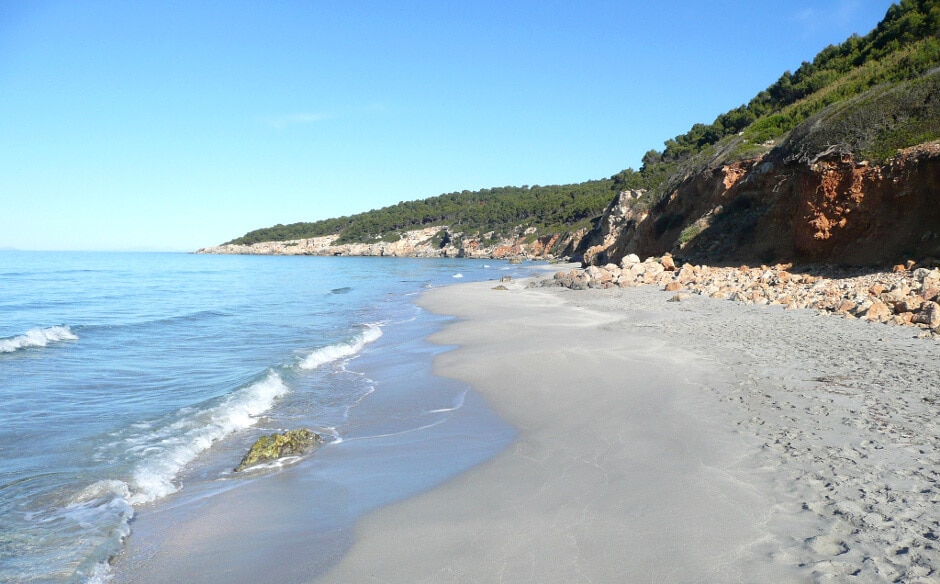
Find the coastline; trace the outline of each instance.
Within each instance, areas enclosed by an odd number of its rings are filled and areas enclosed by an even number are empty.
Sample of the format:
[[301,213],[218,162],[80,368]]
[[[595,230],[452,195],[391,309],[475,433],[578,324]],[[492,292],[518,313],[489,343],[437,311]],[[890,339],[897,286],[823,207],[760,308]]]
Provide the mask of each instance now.
[[470,383],[520,434],[501,455],[429,492],[371,513],[357,524],[352,548],[328,574],[311,581],[456,582],[512,581],[791,582],[838,579],[853,575],[861,581],[929,582],[940,568],[940,556],[934,544],[940,531],[936,406],[940,351],[933,340],[912,338],[910,329],[821,316],[809,310],[747,305],[698,297],[667,304],[671,294],[650,287],[581,292],[557,289],[493,291],[490,284],[478,283],[427,292],[419,302],[429,310],[459,318],[431,340],[460,347],[437,358],[435,373]]
[[[470,388],[457,433],[412,443],[421,432],[391,439],[343,442],[361,451],[325,447],[304,462],[207,498],[195,493],[136,519],[129,547],[116,561],[116,582],[344,582],[609,582],[799,582],[842,579],[853,573],[859,581],[930,582],[938,570],[940,430],[935,413],[939,403],[940,348],[934,340],[913,338],[912,329],[823,316],[811,310],[744,304],[695,296],[669,303],[672,294],[652,286],[575,291],[565,288],[526,288],[527,281],[447,285],[424,293],[417,303],[429,312],[456,317],[431,337],[434,376],[425,384],[400,359],[364,352],[361,363],[367,372],[389,367],[406,397],[413,388]],[[357,487],[383,492],[392,473],[423,479],[501,430],[491,411],[513,427],[502,446],[458,470],[384,498],[332,523],[318,519],[318,509],[348,506]],[[398,346],[391,330],[375,348]],[[337,463],[346,465],[340,482],[330,474]],[[425,457],[431,444],[445,448]]]
[[[420,311],[408,300],[413,317],[382,325],[383,334],[338,367],[373,388],[350,407],[354,410],[337,429],[337,438],[324,444],[309,456],[267,472],[250,472],[240,475],[229,472],[243,453],[220,443],[206,453],[207,463],[190,469],[179,479],[186,487],[165,498],[137,509],[124,549],[112,559],[112,574],[100,580],[114,584],[211,583],[303,582],[328,569],[352,544],[351,530],[358,518],[374,509],[428,490],[501,451],[512,439],[515,431],[493,413],[467,385],[432,375],[432,358],[446,349],[426,342],[428,332],[439,329],[447,319]],[[311,386],[297,391],[320,391],[334,374],[327,373]],[[306,408],[298,412],[316,424],[322,412]],[[469,448],[454,449],[452,444],[472,444]]]

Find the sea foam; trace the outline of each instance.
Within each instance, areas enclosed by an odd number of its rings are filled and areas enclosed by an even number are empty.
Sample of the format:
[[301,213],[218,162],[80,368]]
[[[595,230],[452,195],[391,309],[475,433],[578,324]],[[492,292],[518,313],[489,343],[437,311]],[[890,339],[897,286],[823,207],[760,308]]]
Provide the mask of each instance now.
[[300,369],[314,369],[328,363],[351,357],[360,351],[368,344],[375,341],[382,336],[382,330],[378,325],[368,324],[363,332],[349,342],[330,345],[315,350],[304,358],[299,364]]
[[181,469],[217,441],[236,431],[247,428],[255,424],[259,416],[270,409],[276,399],[290,391],[277,372],[270,370],[264,378],[230,394],[215,405],[205,408],[185,408],[177,413],[178,418],[173,422],[127,438],[124,444],[127,452],[137,455],[141,458],[128,482],[127,501],[134,505],[149,502],[175,492],[178,488],[174,481]]
[[72,332],[69,326],[64,325],[62,326],[54,326],[46,328],[34,328],[29,330],[25,334],[7,338],[0,339],[0,353],[10,353],[21,349],[33,347],[46,347],[49,343],[70,340],[77,340],[78,336]]

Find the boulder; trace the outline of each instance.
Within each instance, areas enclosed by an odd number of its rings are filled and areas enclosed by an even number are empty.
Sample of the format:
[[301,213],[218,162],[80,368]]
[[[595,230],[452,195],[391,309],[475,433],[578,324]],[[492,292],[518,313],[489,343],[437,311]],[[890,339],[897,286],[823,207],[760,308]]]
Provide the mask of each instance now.
[[629,268],[634,265],[640,263],[640,258],[635,254],[629,254],[624,256],[621,262],[621,267],[625,269]]
[[913,317],[913,322],[927,325],[932,328],[940,326],[940,305],[935,302],[929,301],[924,303],[919,312]]
[[655,278],[664,273],[665,269],[661,264],[653,262],[647,265],[645,270],[643,274],[649,278]]
[[683,286],[680,282],[673,281],[666,284],[664,289],[668,292],[675,292],[681,290]]
[[303,454],[312,448],[320,445],[323,441],[321,436],[307,429],[297,429],[278,434],[277,433],[260,437],[252,446],[248,453],[244,456],[234,471],[239,472],[250,466],[265,462],[271,461],[288,456],[297,456]]
[[665,271],[675,271],[676,267],[672,256],[668,255],[664,255],[661,259],[660,262]]
[[884,303],[879,300],[874,300],[865,313],[865,318],[870,321],[887,321],[893,314],[893,310]]

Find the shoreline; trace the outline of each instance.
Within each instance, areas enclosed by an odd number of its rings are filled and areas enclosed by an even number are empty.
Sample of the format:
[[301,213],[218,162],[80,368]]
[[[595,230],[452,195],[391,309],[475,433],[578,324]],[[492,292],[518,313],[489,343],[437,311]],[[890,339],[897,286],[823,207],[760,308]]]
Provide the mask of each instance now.
[[[113,573],[105,580],[113,584],[212,583],[302,582],[329,569],[353,543],[351,533],[356,520],[373,510],[433,488],[453,476],[493,456],[512,440],[513,430],[494,414],[467,385],[432,375],[432,358],[446,349],[427,343],[428,332],[439,329],[447,319],[426,313],[420,314],[410,302],[416,317],[383,327],[383,335],[359,351],[343,369],[373,388],[351,407],[356,411],[338,429],[338,440],[327,442],[310,455],[269,472],[230,473],[244,451],[225,454],[211,449],[206,457],[228,462],[228,470],[219,474],[218,464],[191,469],[180,479],[187,488],[137,510],[130,535],[122,551],[112,559]],[[456,451],[448,445],[472,442],[471,447]]]
[[940,569],[940,556],[934,543],[940,533],[937,407],[940,391],[932,386],[940,373],[940,350],[934,341],[911,338],[909,329],[820,316],[809,310],[732,303],[697,297],[667,304],[671,294],[650,287],[583,292],[554,288],[494,291],[484,282],[427,292],[419,303],[432,311],[459,317],[431,340],[460,347],[437,358],[435,373],[470,383],[500,414],[520,430],[518,439],[501,455],[431,491],[374,512],[357,523],[353,546],[332,570],[314,582],[351,581],[418,582],[548,581],[799,582],[856,577],[860,581],[930,582]]
[[[447,452],[437,459],[398,460],[420,446],[404,440],[387,446],[368,440],[352,444],[377,446],[365,462],[325,447],[305,462],[219,495],[167,505],[162,517],[135,520],[136,548],[119,558],[115,582],[231,581],[328,582],[589,582],[723,582],[836,580],[930,582],[940,570],[936,540],[940,534],[940,424],[935,413],[940,404],[940,344],[910,336],[910,329],[823,316],[811,310],[725,302],[697,295],[670,303],[671,294],[652,286],[575,291],[560,287],[531,288],[522,280],[449,285],[423,293],[417,303],[430,313],[453,317],[431,336],[434,374],[428,386],[472,387],[462,412],[471,414],[457,435],[446,438]],[[515,430],[508,447],[427,485],[354,514],[343,526],[312,520],[315,505],[348,505],[348,495],[327,496],[331,478],[322,465],[346,458],[348,489],[366,482],[381,492],[388,465],[422,476],[486,436],[490,431],[472,412],[494,412]],[[371,362],[370,368],[392,367],[406,391],[412,374],[387,355]]]

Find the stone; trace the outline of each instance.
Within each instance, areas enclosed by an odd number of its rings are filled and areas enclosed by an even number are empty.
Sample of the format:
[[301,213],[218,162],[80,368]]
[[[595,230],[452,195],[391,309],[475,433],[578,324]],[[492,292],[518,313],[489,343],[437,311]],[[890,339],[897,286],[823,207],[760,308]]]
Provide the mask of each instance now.
[[856,304],[849,300],[843,300],[838,303],[835,307],[834,312],[841,314],[848,313],[856,308]]
[[865,318],[870,321],[877,321],[879,322],[887,320],[893,315],[893,310],[884,303],[879,300],[875,300],[867,310],[865,313]]
[[677,279],[682,282],[688,282],[692,281],[695,277],[695,271],[693,267],[689,264],[684,264],[678,271]]
[[629,268],[634,265],[640,263],[640,258],[635,254],[627,254],[621,261],[621,267],[625,269]]
[[931,271],[925,268],[919,268],[913,271],[912,276],[918,281],[923,282],[925,278],[927,278],[931,273]]
[[940,326],[940,305],[933,301],[929,301],[924,303],[919,312],[914,317],[912,320],[914,323],[925,324],[931,328],[934,328]]
[[688,294],[682,293],[678,293],[671,297],[668,301],[669,302],[680,302],[685,300],[689,298],[691,296]]
[[239,472],[250,466],[279,459],[288,456],[295,456],[303,454],[312,448],[322,444],[322,437],[308,429],[296,429],[279,434],[277,433],[260,437],[252,446],[248,453],[244,456],[234,471]]
[[502,291],[508,291],[509,289],[504,285],[500,284],[492,288],[493,290]]
[[665,268],[660,264],[654,262],[647,265],[644,275],[648,277],[653,278],[657,277],[665,272]]
[[661,258],[660,262],[665,271],[675,271],[676,267],[673,258],[669,255],[665,255]]
[[920,296],[925,300],[935,301],[940,295],[940,282],[926,278],[920,289]]
[[682,289],[682,283],[673,281],[666,284],[664,290],[668,292],[674,292]]
[[917,296],[907,296],[895,305],[895,311],[900,313],[909,312],[915,312],[919,310],[924,303],[923,299]]

